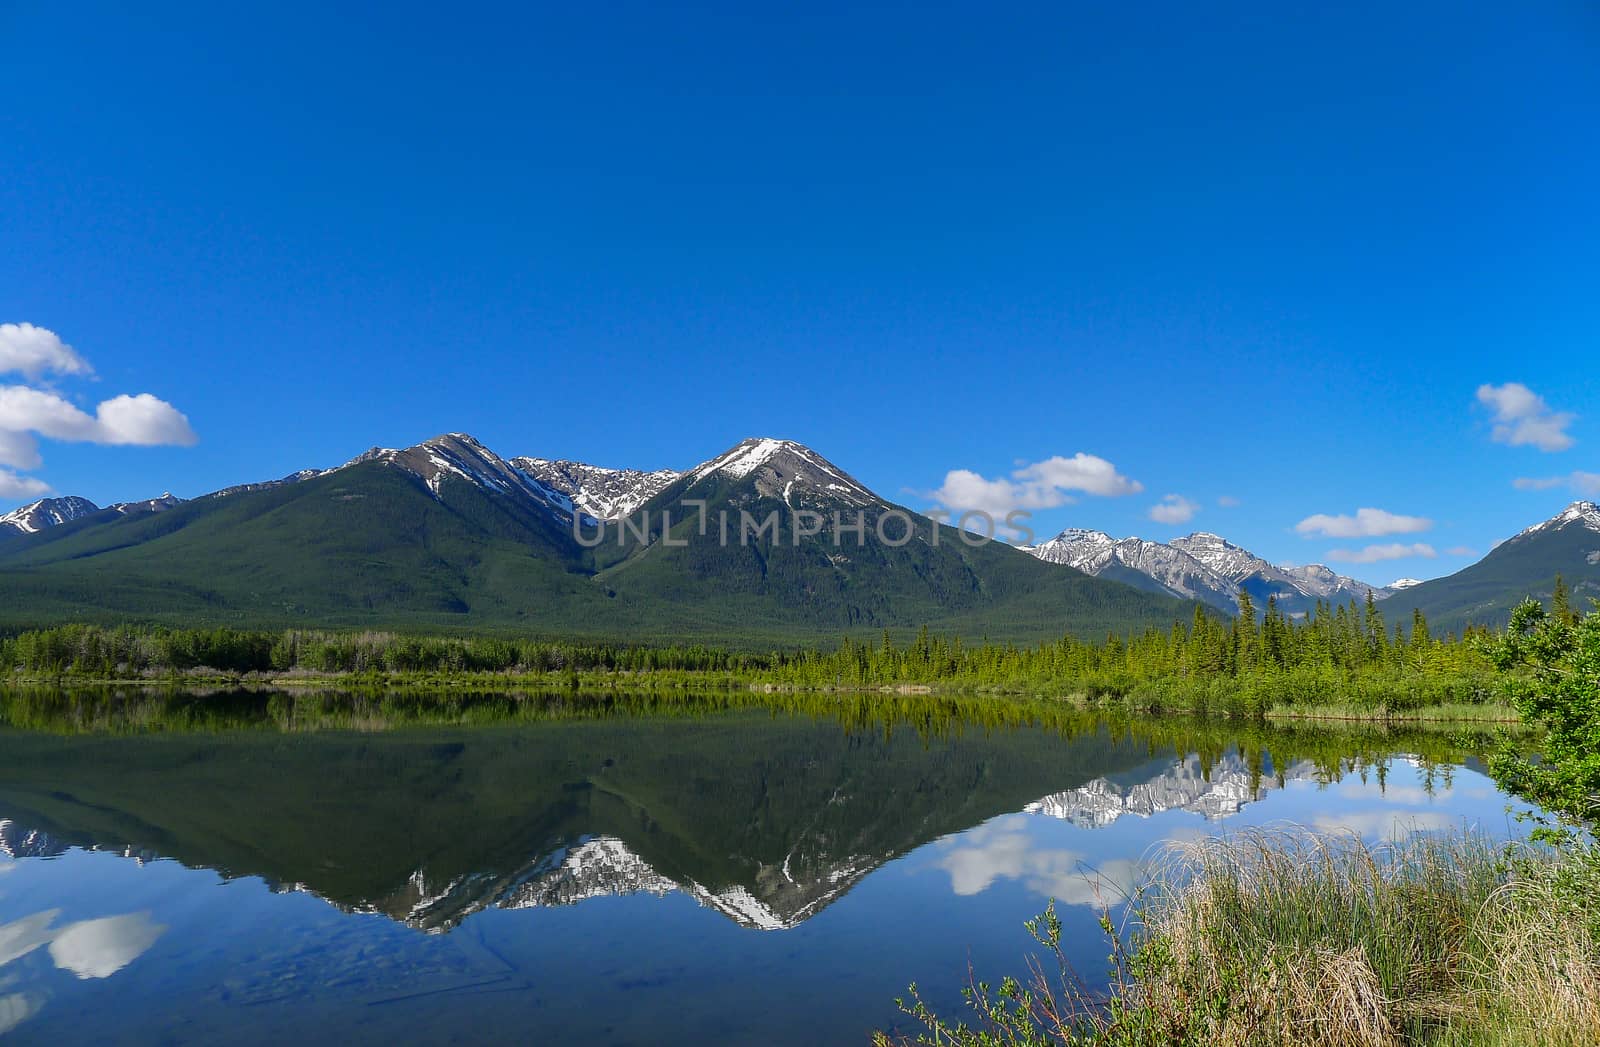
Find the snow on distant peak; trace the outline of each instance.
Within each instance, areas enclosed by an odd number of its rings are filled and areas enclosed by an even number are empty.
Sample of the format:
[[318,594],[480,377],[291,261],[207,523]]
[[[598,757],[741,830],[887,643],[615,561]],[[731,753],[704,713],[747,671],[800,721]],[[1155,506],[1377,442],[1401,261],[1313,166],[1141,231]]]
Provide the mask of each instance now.
[[1422,580],[1413,578],[1401,578],[1390,582],[1385,588],[1391,591],[1399,591],[1410,588],[1417,585],[1422,584]]
[[59,525],[99,511],[99,507],[87,499],[75,496],[42,499],[21,507],[0,517],[0,532],[11,531],[31,534],[46,528]]
[[1575,501],[1553,517],[1525,529],[1514,537],[1518,538],[1550,530],[1557,530],[1576,523],[1600,533],[1600,507],[1589,501]]

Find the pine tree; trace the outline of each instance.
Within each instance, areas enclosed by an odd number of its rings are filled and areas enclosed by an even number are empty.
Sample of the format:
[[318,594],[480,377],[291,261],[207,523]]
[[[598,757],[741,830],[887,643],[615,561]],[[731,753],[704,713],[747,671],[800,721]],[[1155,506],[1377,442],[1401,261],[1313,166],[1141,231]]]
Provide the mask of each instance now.
[[1576,618],[1570,606],[1570,594],[1567,586],[1559,572],[1555,578],[1552,604],[1551,617],[1561,624],[1570,626],[1576,623]]

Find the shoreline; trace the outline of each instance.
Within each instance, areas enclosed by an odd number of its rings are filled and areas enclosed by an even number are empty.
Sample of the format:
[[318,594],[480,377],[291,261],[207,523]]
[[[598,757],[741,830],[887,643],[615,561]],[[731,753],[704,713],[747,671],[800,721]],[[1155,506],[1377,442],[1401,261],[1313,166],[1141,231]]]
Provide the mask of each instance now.
[[35,690],[134,688],[144,690],[227,689],[296,692],[335,690],[377,693],[532,691],[545,694],[684,693],[741,693],[759,697],[791,695],[989,700],[999,703],[1036,702],[1090,712],[1161,717],[1190,717],[1292,724],[1452,725],[1514,727],[1522,722],[1513,708],[1500,702],[1442,703],[1405,708],[1383,705],[1369,709],[1338,702],[1293,706],[1185,700],[1152,701],[1146,693],[1135,699],[1112,696],[1091,697],[1082,692],[1053,693],[1025,688],[917,683],[812,686],[756,680],[737,674],[654,672],[544,672],[540,673],[464,672],[404,674],[378,673],[321,673],[295,670],[281,673],[190,672],[135,676],[19,675],[0,679],[0,689]]

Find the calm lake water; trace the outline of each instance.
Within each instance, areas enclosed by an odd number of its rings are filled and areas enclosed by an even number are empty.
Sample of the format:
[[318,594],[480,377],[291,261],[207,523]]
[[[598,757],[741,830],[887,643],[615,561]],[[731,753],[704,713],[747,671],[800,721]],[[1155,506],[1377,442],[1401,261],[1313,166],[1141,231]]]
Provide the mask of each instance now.
[[982,727],[942,714],[896,723],[830,713],[821,699],[800,714],[751,709],[601,716],[457,726],[408,722],[375,701],[317,706],[340,714],[304,716],[306,701],[258,694],[114,699],[59,696],[0,705],[0,1036],[36,1043],[857,1043],[900,1019],[892,1001],[915,979],[929,1001],[954,1011],[970,964],[988,976],[1021,971],[1030,942],[1020,923],[1058,898],[1072,957],[1087,975],[1102,970],[1107,947],[1095,925],[1098,908],[1163,841],[1281,821],[1353,829],[1371,838],[1468,825],[1502,836],[1513,831],[1501,796],[1472,752],[1439,735],[1294,731],[1154,722],[1112,725],[1085,716],[1049,726]]

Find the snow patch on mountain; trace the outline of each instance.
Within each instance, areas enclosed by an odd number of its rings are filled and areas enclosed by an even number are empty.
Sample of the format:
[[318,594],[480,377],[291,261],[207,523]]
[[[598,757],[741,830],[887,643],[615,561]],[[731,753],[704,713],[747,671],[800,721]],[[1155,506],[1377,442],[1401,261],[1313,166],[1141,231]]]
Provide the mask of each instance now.
[[117,503],[107,507],[123,516],[163,512],[181,505],[185,500],[174,495],[169,492],[164,492],[160,497],[140,501]]
[[678,471],[667,469],[649,471],[607,468],[566,460],[554,460],[532,457],[514,457],[508,462],[535,482],[560,496],[568,506],[595,520],[613,521],[628,516],[682,475]]
[[1600,533],[1600,507],[1589,501],[1575,501],[1551,518],[1527,528],[1509,540],[1513,541],[1529,536],[1562,529],[1575,524]]
[[728,478],[751,480],[758,494],[775,499],[782,499],[793,508],[843,504],[861,507],[884,504],[878,496],[812,449],[794,441],[772,438],[750,438],[687,473],[691,483],[698,483],[719,474]]
[[[1080,787],[1052,794],[1024,807],[1025,812],[1058,818],[1085,828],[1102,828],[1128,816],[1144,818],[1172,810],[1181,810],[1200,815],[1208,820],[1219,820],[1233,815],[1281,783],[1275,774],[1259,774],[1236,752],[1230,752],[1211,764],[1192,754],[1176,761],[1162,773],[1141,782],[1121,783],[1106,778],[1096,779]],[[1283,781],[1317,778],[1316,765],[1304,760],[1282,769]]]
[[850,858],[838,867],[829,868],[813,885],[795,885],[792,881],[772,883],[771,901],[739,883],[716,889],[692,880],[680,882],[660,873],[619,838],[603,835],[591,837],[537,859],[526,870],[494,882],[482,877],[459,877],[443,883],[433,883],[423,870],[413,874],[402,897],[374,907],[373,911],[386,911],[412,926],[436,933],[454,927],[471,914],[488,908],[529,909],[574,905],[594,898],[683,893],[745,927],[762,930],[791,929],[839,896],[880,863],[874,859]]
[[21,507],[0,517],[0,532],[9,531],[31,534],[52,526],[56,526],[100,511],[97,505],[87,499],[75,495],[55,498],[42,499]]
[[370,462],[384,462],[419,478],[436,499],[441,498],[444,485],[451,480],[461,480],[487,491],[534,504],[563,522],[570,520],[573,507],[570,499],[508,463],[467,433],[448,433],[406,449],[373,448],[337,468],[343,469]]
[[1050,540],[1022,550],[1048,562],[1064,564],[1097,577],[1119,565],[1148,576],[1172,596],[1203,601],[1227,610],[1235,609],[1234,586],[1184,551],[1168,545],[1138,538],[1116,539],[1103,532],[1084,529],[1068,529]]
[[1369,589],[1377,599],[1389,595],[1391,590],[1374,588],[1321,565],[1290,567],[1275,565],[1211,532],[1199,532],[1164,543],[1134,537],[1118,539],[1099,531],[1071,528],[1048,541],[1022,550],[1048,562],[1062,563],[1098,577],[1122,568],[1143,574],[1171,596],[1202,601],[1231,612],[1236,610],[1238,589],[1246,587],[1259,607],[1271,596],[1292,610],[1322,599],[1337,603],[1364,599]]
[[238,484],[215,491],[201,497],[210,499],[225,498],[304,482],[325,474],[332,470],[310,469],[302,469],[276,480],[261,481]]

